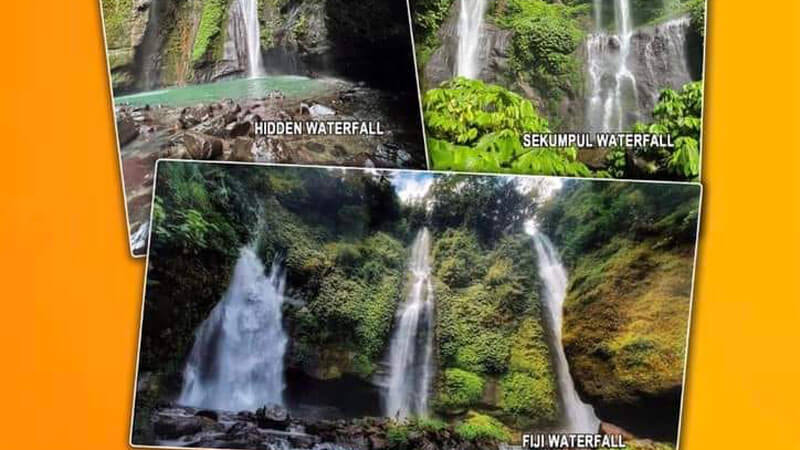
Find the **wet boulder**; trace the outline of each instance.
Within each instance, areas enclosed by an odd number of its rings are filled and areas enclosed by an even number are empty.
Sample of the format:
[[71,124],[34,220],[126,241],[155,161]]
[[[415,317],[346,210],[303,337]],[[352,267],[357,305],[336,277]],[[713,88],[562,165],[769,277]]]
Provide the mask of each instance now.
[[290,417],[286,409],[277,405],[267,405],[258,409],[255,415],[256,422],[260,428],[279,430],[286,430],[290,423]]

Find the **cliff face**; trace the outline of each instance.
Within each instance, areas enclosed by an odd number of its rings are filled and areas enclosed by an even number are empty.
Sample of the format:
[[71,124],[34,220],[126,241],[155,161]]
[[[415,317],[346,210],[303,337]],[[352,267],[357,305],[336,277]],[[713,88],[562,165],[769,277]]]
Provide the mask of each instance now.
[[622,427],[636,436],[666,442],[675,441],[678,428],[692,287],[694,246],[696,242],[698,187],[691,185],[610,184],[598,182],[581,186],[568,182],[561,193],[540,210],[544,231],[553,238],[568,268],[569,285],[564,307],[562,341],[575,384],[585,401],[592,404],[599,419]]
[[675,252],[656,250],[652,241],[636,244],[622,240],[613,242],[598,252],[580,259],[573,272],[565,310],[563,341],[574,379],[580,391],[587,396],[601,418],[620,425],[637,435],[662,440],[673,440],[678,426],[684,366],[686,336],[690,302],[692,256],[691,249]]
[[[102,4],[106,33],[109,63],[115,95],[169,86],[208,82],[245,74],[248,66],[247,38],[240,0],[103,0]],[[367,0],[354,5],[337,0],[258,0],[257,4],[262,58],[267,73],[312,75],[323,74],[367,81],[388,79],[387,83],[395,84],[402,73],[404,86],[413,76],[412,52],[405,3]]]

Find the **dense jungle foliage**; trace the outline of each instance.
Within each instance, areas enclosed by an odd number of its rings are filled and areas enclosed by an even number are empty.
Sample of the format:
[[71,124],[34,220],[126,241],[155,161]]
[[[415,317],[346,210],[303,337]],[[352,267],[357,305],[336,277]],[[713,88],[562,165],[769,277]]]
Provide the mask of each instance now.
[[548,122],[539,115],[530,101],[502,87],[464,78],[457,78],[444,83],[441,87],[426,92],[423,98],[423,107],[425,123],[428,133],[428,149],[433,169],[446,170],[479,171],[502,173],[532,173],[550,175],[589,176],[591,171],[576,159],[576,149],[532,149],[523,147],[521,139],[524,134],[549,132]]
[[[639,133],[668,134],[673,138],[674,148],[639,147],[627,150],[619,148],[612,149],[607,156],[610,163],[610,171],[614,177],[650,177],[662,179],[695,180],[700,175],[702,114],[703,104],[703,82],[695,82],[686,85],[678,92],[668,88],[662,92],[653,112],[653,123],[636,123],[631,131]],[[630,163],[628,154],[640,160],[637,164]]]
[[369,380],[386,352],[395,313],[405,291],[408,249],[419,227],[428,226],[434,236],[433,254],[435,275],[437,379],[435,384],[434,409],[458,425],[459,434],[483,438],[505,436],[507,427],[517,428],[554,422],[558,413],[555,385],[543,329],[535,255],[523,225],[535,209],[532,196],[524,194],[505,178],[438,175],[424,203],[401,203],[394,189],[390,175],[356,171],[230,166],[161,162],[158,177],[141,353],[141,370],[157,374],[159,396],[174,394],[180,388],[183,362],[192,345],[194,331],[221,298],[241,246],[254,246],[265,265],[277,258],[285,265],[289,297],[284,313],[291,342],[286,363],[319,380],[334,379],[347,374]]
[[[524,133],[546,133],[552,131],[578,131],[582,122],[587,92],[585,41],[588,34],[596,31],[593,2],[588,0],[497,0],[490,3],[485,19],[488,34],[498,30],[510,32],[508,48],[492,50],[505,56],[488,63],[494,85],[455,78],[430,87],[423,95],[423,108],[431,165],[437,169],[471,171],[627,178],[648,178],[693,180],[699,175],[702,82],[694,82],[677,89],[664,89],[654,110],[648,114],[653,119],[622,131],[664,133],[672,135],[675,148],[665,149],[645,148],[609,149],[591,169],[585,165],[578,149],[525,149],[519,140]],[[435,51],[448,51],[454,44],[445,23],[452,25],[458,4],[450,0],[416,0],[412,5],[418,64],[423,78],[428,60]],[[669,0],[665,1],[633,0],[631,4],[634,27],[646,27],[682,15],[688,15],[691,29],[687,38],[690,47],[702,47],[705,24],[705,2],[701,0]],[[617,27],[614,0],[602,1],[599,27],[611,30]],[[702,48],[699,56],[688,50],[689,59],[702,59]]]
[[697,186],[567,180],[555,196],[542,204],[537,189],[524,189],[507,177],[430,174],[434,179],[425,195],[413,201],[401,200],[395,173],[370,171],[161,162],[157,180],[139,368],[153,380],[137,396],[137,414],[174,397],[182,384],[182,368],[193,343],[194,331],[222,297],[241,247],[254,247],[265,266],[277,259],[286,268],[288,300],[283,315],[290,341],[286,357],[287,366],[317,380],[332,380],[348,375],[369,382],[380,366],[388,346],[396,312],[406,292],[409,249],[418,230],[425,225],[432,233],[432,269],[436,308],[435,335],[436,377],[431,401],[434,417],[393,424],[390,439],[400,449],[415,432],[439,429],[445,422],[464,439],[505,440],[519,431],[557,423],[561,413],[539,292],[538,261],[525,223],[533,216],[560,251],[571,276],[565,311],[564,344],[577,385],[605,417],[650,437],[613,408],[648,409],[647,420],[671,420],[672,407],[650,408],[657,401],[672,401],[674,390],[680,389],[697,214]]

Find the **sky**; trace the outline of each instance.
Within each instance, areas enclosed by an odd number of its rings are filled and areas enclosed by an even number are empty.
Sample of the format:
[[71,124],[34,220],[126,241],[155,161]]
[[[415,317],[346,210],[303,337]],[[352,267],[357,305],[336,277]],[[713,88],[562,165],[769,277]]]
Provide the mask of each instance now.
[[424,197],[432,185],[434,178],[434,174],[419,172],[395,172],[391,182],[402,202],[409,203],[416,201]]
[[[396,191],[402,202],[409,203],[419,200],[425,196],[429,190],[436,176],[435,173],[395,171],[392,179],[392,183]],[[518,176],[513,177],[519,191],[524,194],[528,194],[534,189],[538,190],[540,197],[540,201],[547,200],[562,187],[564,181],[560,178],[552,177],[528,176]]]

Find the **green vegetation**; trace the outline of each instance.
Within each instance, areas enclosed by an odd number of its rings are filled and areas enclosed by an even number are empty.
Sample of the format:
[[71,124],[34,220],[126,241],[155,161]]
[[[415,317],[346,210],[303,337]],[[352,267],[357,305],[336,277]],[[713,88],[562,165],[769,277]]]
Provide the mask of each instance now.
[[680,401],[674,393],[681,390],[692,278],[693,259],[697,228],[698,186],[688,185],[666,187],[647,184],[616,184],[597,182],[579,185],[571,182],[540,211],[540,220],[544,229],[562,251],[562,257],[570,268],[570,284],[564,310],[563,341],[573,377],[579,389],[589,397],[596,408],[613,407],[634,407],[655,417],[668,417],[675,412],[663,405]]
[[[437,235],[433,250],[437,315],[437,336],[440,370],[435,408],[444,415],[462,414],[469,409],[492,415],[507,424],[521,427],[551,423],[557,416],[556,394],[549,353],[541,323],[542,313],[538,295],[537,263],[530,238],[522,233],[522,227],[532,208],[531,199],[519,193],[513,185],[500,178],[475,179],[470,177],[451,176],[438,181],[432,188],[433,205],[430,214],[430,225]],[[482,427],[464,427],[480,435]]]
[[705,38],[706,18],[706,0],[687,0],[687,5],[691,20],[692,28],[695,33],[702,38]]
[[486,441],[508,441],[511,435],[509,431],[497,420],[489,416],[476,413],[471,413],[466,420],[456,427],[455,431],[462,438],[473,441],[479,440]]
[[679,93],[671,89],[666,89],[662,92],[653,112],[653,122],[649,124],[636,123],[632,131],[639,133],[668,134],[673,138],[674,148],[641,147],[630,150],[633,156],[643,161],[635,166],[627,164],[624,149],[613,149],[608,156],[613,176],[619,177],[632,176],[642,176],[658,178],[685,179],[696,179],[700,172],[700,139],[702,124],[703,90],[703,82],[693,82],[684,86]]
[[[554,241],[570,271],[570,284],[565,306],[563,342],[577,386],[597,407],[628,405],[644,408],[648,399],[666,399],[681,387],[697,212],[697,186],[682,185],[626,184],[570,180],[544,205],[507,178],[436,174],[424,202],[403,204],[395,191],[396,175],[369,172],[161,162],[156,188],[149,272],[142,334],[141,369],[152,376],[137,404],[147,412],[181,387],[182,368],[196,329],[221,298],[241,247],[254,246],[262,262],[281,261],[286,270],[287,294],[284,317],[291,344],[286,355],[288,366],[320,381],[353,375],[369,380],[385,356],[397,308],[407,287],[408,247],[420,226],[427,226],[432,234],[436,369],[431,408],[449,422],[417,418],[384,425],[389,448],[408,449],[441,436],[480,442],[508,441],[518,431],[556,424],[560,416],[557,389],[544,329],[537,258],[524,224],[536,212],[539,225]],[[140,422],[135,431],[145,440],[152,430]]]
[[437,393],[436,403],[436,407],[443,410],[464,409],[476,404],[480,401],[484,387],[484,380],[478,375],[459,369],[454,368],[452,369],[447,369],[441,377],[442,380]]
[[521,137],[526,133],[548,132],[548,122],[538,115],[530,101],[499,86],[485,84],[481,81],[457,78],[444,83],[441,87],[426,92],[423,99],[425,123],[428,131],[428,147],[433,168],[443,170],[480,171],[507,173],[533,173],[555,175],[587,176],[591,173],[583,164],[576,161],[576,149],[527,149],[522,147]]
[[199,25],[192,50],[192,62],[197,63],[203,60],[210,51],[215,51],[220,43],[224,42],[225,25],[229,0],[206,0],[203,5],[202,12]]
[[[556,401],[557,395],[555,381],[548,368],[550,364],[549,351],[544,339],[544,331],[540,322],[534,318],[528,318],[520,326],[512,341],[509,365],[509,372],[501,381],[501,400],[500,405],[504,413],[514,420],[514,424],[521,428],[529,427],[538,422],[555,422],[558,418],[558,406]],[[531,422],[530,418],[538,418]]]
[[133,0],[105,0],[101,1],[107,48],[110,50],[113,49],[127,48],[131,46],[131,42],[130,29],[134,11]]
[[447,17],[454,0],[417,0],[411,2],[412,20],[418,66],[423,67],[431,55],[440,44],[437,34],[440,27]]
[[549,2],[542,0],[508,0],[495,3],[494,20],[500,27],[514,31],[510,51],[510,61],[511,79],[524,81],[534,87],[545,102],[548,117],[556,118],[558,103],[564,95],[573,95],[581,92],[584,78],[576,52],[584,38],[585,34],[577,18],[588,13],[589,5],[574,6],[557,2]]

